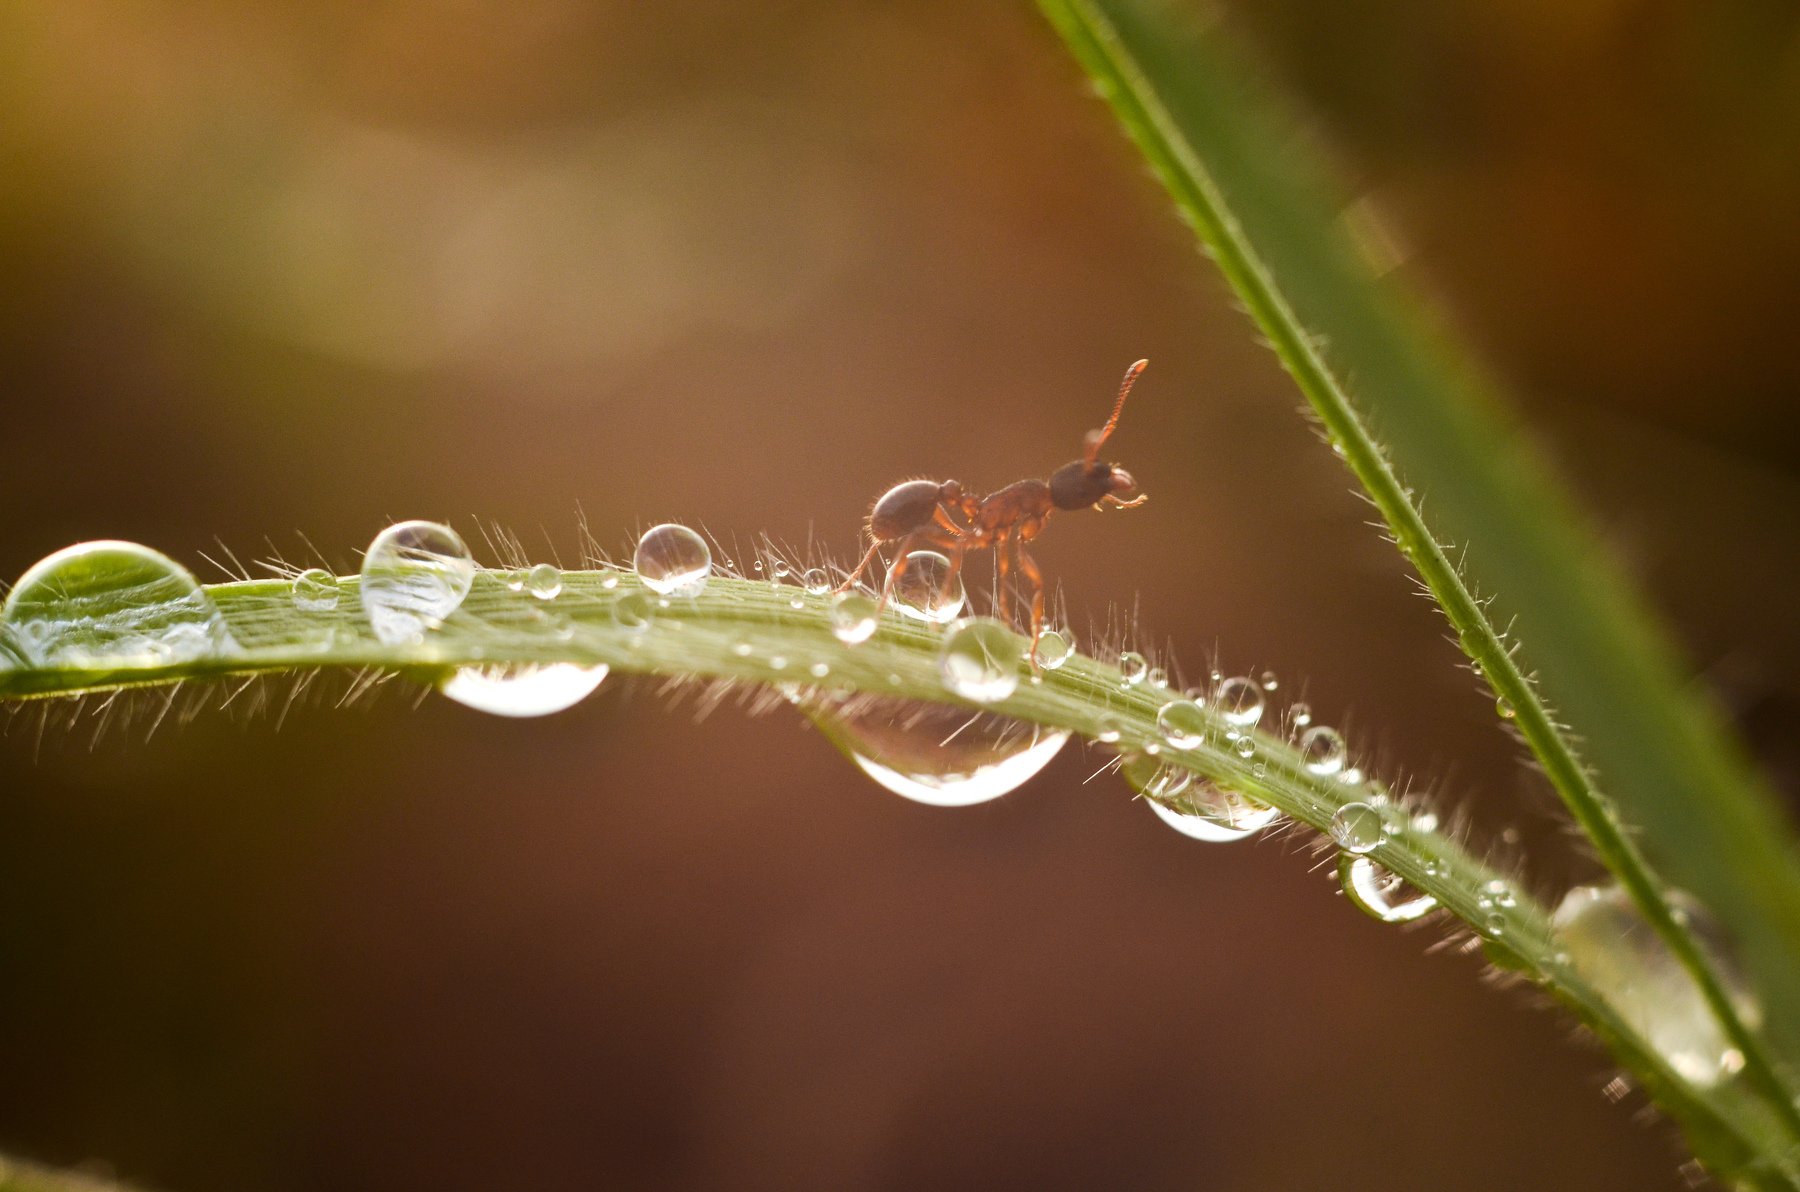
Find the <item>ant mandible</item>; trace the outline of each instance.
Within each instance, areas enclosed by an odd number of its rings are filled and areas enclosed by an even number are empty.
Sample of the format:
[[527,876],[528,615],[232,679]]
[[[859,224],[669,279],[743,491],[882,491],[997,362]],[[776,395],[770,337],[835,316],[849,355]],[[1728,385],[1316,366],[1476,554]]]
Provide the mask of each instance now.
[[[1008,580],[1011,572],[1009,553],[1016,554],[1019,572],[1030,592],[1031,662],[1035,669],[1043,627],[1044,594],[1041,571],[1023,547],[1040,533],[1054,510],[1131,508],[1148,500],[1143,493],[1126,500],[1119,495],[1137,488],[1134,478],[1122,468],[1099,461],[1099,452],[1117,425],[1124,403],[1147,360],[1139,360],[1126,371],[1112,414],[1104,426],[1087,434],[1083,457],[1056,470],[1047,480],[1022,479],[980,499],[965,492],[958,481],[911,480],[894,486],[875,502],[866,525],[872,543],[857,567],[836,590],[842,592],[854,586],[875,559],[882,545],[897,543],[897,558],[889,569],[877,605],[877,616],[906,570],[910,552],[927,547],[944,551],[950,563],[942,584],[947,589],[955,582],[967,551],[993,548],[997,553],[996,609],[1001,620],[1009,620]],[[950,514],[958,514],[966,524],[959,524]]]

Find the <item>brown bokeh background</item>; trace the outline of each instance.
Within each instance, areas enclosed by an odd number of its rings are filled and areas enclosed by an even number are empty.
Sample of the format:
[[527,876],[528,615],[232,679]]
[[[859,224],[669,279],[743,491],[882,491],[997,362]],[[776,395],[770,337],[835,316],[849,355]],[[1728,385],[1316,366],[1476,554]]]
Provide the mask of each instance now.
[[[1129,359],[1153,359],[1115,447],[1154,499],[1134,514],[1059,518],[1036,552],[1082,626],[1124,606],[1189,668],[1273,669],[1392,773],[1440,783],[1485,838],[1514,825],[1543,888],[1592,876],[1338,466],[1295,411],[1299,400],[1041,21],[1024,4],[682,4],[41,0],[0,13],[0,575],[84,537],[138,538],[218,577],[201,555],[310,559],[302,533],[341,569],[389,518],[491,519],[572,560],[577,504],[608,543],[660,519],[852,551],[859,514],[886,483],[918,472],[992,487],[1070,458]],[[253,693],[146,736],[156,705],[12,717],[0,745],[0,1148],[178,1190],[977,1187],[1619,1189],[1680,1188],[1671,1136],[1600,1093],[1612,1071],[1556,1017],[1481,986],[1477,964],[1356,914],[1295,840],[1204,846],[1165,830],[1074,746],[1016,795],[960,812],[907,804],[861,779],[814,733],[785,715],[695,714],[649,685],[614,680],[573,712],[518,724],[392,690],[348,709],[304,700],[278,722]],[[1796,315],[1800,301],[1800,19],[1787,3],[1609,0],[1498,6],[1277,2],[1220,12],[1308,102],[1363,227],[1382,217],[1400,264],[1487,351],[1787,793],[1795,789]]]

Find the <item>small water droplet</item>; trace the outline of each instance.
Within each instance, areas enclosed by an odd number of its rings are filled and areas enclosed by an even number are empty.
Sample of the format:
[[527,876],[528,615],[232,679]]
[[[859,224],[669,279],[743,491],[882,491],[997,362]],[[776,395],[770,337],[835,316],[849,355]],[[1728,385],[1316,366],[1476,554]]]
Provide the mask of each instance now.
[[1121,739],[1122,732],[1117,718],[1109,713],[1104,713],[1097,719],[1094,740],[1103,743],[1115,743]]
[[1515,718],[1515,711],[1510,702],[1503,697],[1496,700],[1496,712],[1503,719],[1511,720]]
[[1437,907],[1437,899],[1431,895],[1415,891],[1401,879],[1365,856],[1339,855],[1339,874],[1345,893],[1356,906],[1384,923],[1414,922]]
[[608,675],[608,665],[581,666],[569,663],[481,665],[461,667],[439,685],[440,693],[455,701],[483,712],[510,717],[537,717],[568,709],[592,693]]
[[426,521],[406,521],[385,528],[371,543],[364,556],[360,587],[361,603],[375,637],[387,646],[422,642],[425,633],[436,628],[459,607],[472,586],[476,566],[463,540],[449,527]]
[[1297,702],[1290,707],[1290,721],[1297,728],[1304,728],[1312,724],[1313,718],[1313,713],[1310,705],[1304,702]]
[[1022,657],[1017,636],[1003,623],[992,618],[978,617],[958,622],[945,636],[939,659],[939,671],[946,687],[955,694],[978,703],[993,703],[1009,697],[1017,689]]
[[829,592],[831,585],[827,572],[822,568],[814,567],[806,570],[801,577],[801,583],[807,593],[816,596],[821,596]]
[[1360,855],[1373,851],[1383,840],[1382,817],[1376,809],[1364,803],[1352,802],[1341,807],[1334,813],[1331,823],[1331,835],[1340,848],[1351,854]]
[[1439,817],[1435,812],[1427,810],[1419,812],[1414,818],[1413,823],[1414,830],[1419,833],[1431,833],[1436,831],[1439,826]]
[[928,623],[945,624],[955,619],[966,605],[966,593],[960,577],[950,578],[950,560],[939,552],[920,550],[906,555],[907,565],[892,592],[896,605],[903,614]]
[[1152,687],[1166,687],[1167,675],[1166,669],[1159,667],[1151,667],[1146,676],[1146,682]]
[[1239,757],[1247,760],[1256,756],[1256,743],[1253,737],[1248,734],[1242,734],[1234,743],[1234,750]]
[[1264,691],[1268,692],[1277,690],[1279,685],[1278,675],[1273,670],[1264,670],[1259,677],[1259,682]]
[[837,594],[830,602],[829,617],[833,635],[843,643],[853,645],[869,640],[878,627],[875,599],[863,593],[852,590]]
[[753,652],[753,646],[748,641],[741,641],[733,644],[731,651],[735,657],[749,657]]
[[1040,665],[1047,671],[1059,669],[1074,653],[1074,636],[1069,631],[1060,629],[1046,629],[1037,641],[1037,654]]
[[521,568],[507,571],[502,574],[502,583],[508,589],[514,592],[522,592],[526,584],[528,573],[526,569]]
[[776,654],[770,656],[768,660],[768,666],[773,670],[778,671],[785,670],[788,665],[788,660],[784,655]]
[[784,580],[792,573],[787,561],[780,559],[775,559],[770,566],[770,574],[773,581],[778,583]]
[[639,591],[628,591],[620,595],[613,603],[613,619],[620,627],[637,633],[650,629],[656,615],[656,608],[649,596]]
[[1346,746],[1341,736],[1335,729],[1321,725],[1308,728],[1302,735],[1299,742],[1299,749],[1307,770],[1318,776],[1332,776],[1342,771],[1346,758]]
[[915,801],[940,806],[964,806],[988,801],[1014,790],[1042,770],[1065,744],[1069,734],[983,711],[892,696],[814,693],[802,698],[801,707],[826,736],[882,787]]
[[1175,748],[1186,750],[1199,747],[1204,740],[1208,725],[1205,712],[1194,702],[1185,699],[1168,702],[1159,710],[1157,716],[1158,727],[1165,741]]
[[809,674],[816,679],[823,679],[829,676],[831,672],[829,664],[823,661],[812,664],[809,668]]
[[563,576],[559,569],[549,563],[542,563],[531,568],[527,574],[526,587],[530,594],[540,600],[551,600],[559,596],[563,588]]
[[1493,938],[1500,938],[1505,935],[1506,919],[1503,913],[1497,910],[1486,915],[1483,924],[1483,928],[1486,934]]
[[1265,706],[1265,697],[1262,689],[1257,682],[1247,677],[1232,677],[1219,683],[1214,702],[1228,723],[1239,728],[1253,727],[1261,720]]
[[295,608],[304,612],[322,612],[335,610],[340,600],[340,587],[337,577],[330,572],[320,568],[313,568],[302,572],[294,581],[292,595]]
[[1134,651],[1125,651],[1120,654],[1118,662],[1124,686],[1134,686],[1143,682],[1148,674],[1148,661],[1143,655]]
[[600,583],[601,589],[609,591],[614,589],[618,586],[620,579],[619,573],[609,567],[603,574]]
[[1350,767],[1340,771],[1339,780],[1343,785],[1356,786],[1363,784],[1365,776],[1362,770],[1356,767]]
[[164,666],[235,650],[235,644],[216,606],[186,569],[158,552],[134,543],[108,540],[78,544],[53,553],[28,570],[9,593],[0,616],[25,660],[36,666],[130,668]]
[[703,590],[712,570],[711,552],[704,539],[692,529],[676,523],[664,523],[646,531],[637,544],[633,559],[634,568],[645,586],[661,596],[697,597]]

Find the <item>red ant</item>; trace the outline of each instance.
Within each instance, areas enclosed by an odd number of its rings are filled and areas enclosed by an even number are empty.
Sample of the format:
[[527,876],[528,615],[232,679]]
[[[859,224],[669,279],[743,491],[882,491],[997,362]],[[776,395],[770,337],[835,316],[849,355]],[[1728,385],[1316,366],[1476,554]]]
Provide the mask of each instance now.
[[[1041,570],[1022,547],[1040,533],[1052,511],[1135,507],[1148,499],[1143,493],[1126,501],[1119,494],[1136,489],[1135,479],[1122,468],[1098,460],[1099,451],[1115,429],[1127,397],[1148,361],[1139,360],[1126,371],[1113,412],[1104,426],[1087,434],[1083,457],[1056,470],[1048,480],[1022,479],[980,499],[965,493],[958,481],[911,480],[894,486],[875,502],[866,525],[872,544],[857,567],[837,590],[843,592],[856,584],[884,544],[897,543],[897,558],[888,571],[877,607],[878,615],[908,566],[908,554],[922,547],[939,548],[949,557],[949,568],[941,583],[945,590],[955,583],[967,550],[996,549],[998,573],[995,596],[999,618],[1009,620],[1008,580],[1011,570],[1008,547],[1016,553],[1019,571],[1031,593],[1031,662],[1036,668],[1038,645],[1043,633],[1044,594]],[[967,523],[960,525],[949,515],[954,511]]]

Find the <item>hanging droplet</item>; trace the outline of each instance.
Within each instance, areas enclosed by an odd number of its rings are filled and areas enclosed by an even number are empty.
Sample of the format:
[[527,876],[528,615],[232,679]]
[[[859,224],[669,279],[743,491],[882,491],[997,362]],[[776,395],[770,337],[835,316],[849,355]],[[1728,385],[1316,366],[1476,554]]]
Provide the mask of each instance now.
[[1116,717],[1109,713],[1104,713],[1098,718],[1094,735],[1095,740],[1102,743],[1115,743],[1121,739],[1122,731],[1119,723]]
[[1205,712],[1199,705],[1190,700],[1182,699],[1166,703],[1157,713],[1158,728],[1165,741],[1174,748],[1186,750],[1199,747],[1204,741],[1208,724]]
[[132,668],[167,666],[235,650],[235,644],[217,607],[187,570],[160,553],[135,543],[105,540],[78,544],[53,553],[28,570],[9,593],[0,616],[23,659],[37,667]]
[[711,573],[712,563],[710,550],[703,538],[689,527],[675,523],[664,523],[645,532],[638,542],[633,559],[634,568],[646,587],[663,596],[694,597],[702,592]]
[[1376,809],[1364,803],[1352,802],[1342,806],[1334,813],[1331,823],[1331,835],[1340,848],[1349,853],[1359,855],[1371,852],[1384,841],[1382,817]]
[[606,664],[583,666],[570,663],[481,665],[460,667],[437,688],[446,697],[480,711],[508,717],[537,717],[565,710],[593,693],[610,671]]
[[962,806],[985,802],[1012,791],[1041,771],[1064,745],[1070,734],[982,711],[897,697],[812,693],[802,698],[801,707],[823,733],[882,787],[915,801],[938,806]]
[[415,644],[423,640],[425,633],[436,628],[459,607],[471,588],[476,567],[463,540],[449,527],[426,521],[407,521],[390,526],[377,535],[364,554],[359,596],[375,637],[385,645]]
[[829,617],[833,635],[843,643],[853,645],[866,641],[874,634],[878,625],[875,599],[861,592],[850,590],[835,595],[830,602]]
[[1214,703],[1229,724],[1242,728],[1252,728],[1261,720],[1265,706],[1265,696],[1262,688],[1254,679],[1239,676],[1225,679],[1219,683]]
[[557,597],[563,589],[563,576],[559,569],[547,562],[533,566],[527,573],[525,587],[530,594],[540,600],[551,600]]
[[1022,657],[1018,637],[1003,623],[993,618],[977,617],[958,622],[946,633],[939,657],[939,671],[946,687],[955,694],[977,703],[991,703],[1006,699],[1017,689]]
[[950,578],[950,559],[935,551],[919,550],[906,555],[906,566],[893,590],[894,601],[901,612],[914,619],[936,624],[945,624],[958,617],[966,603],[966,593],[960,577]]
[[1119,656],[1118,664],[1124,686],[1134,686],[1144,682],[1149,668],[1148,660],[1141,654],[1134,651],[1124,651]]
[[1340,855],[1338,866],[1339,876],[1346,894],[1355,905],[1378,920],[1389,923],[1402,923],[1417,920],[1436,908],[1438,903],[1434,896],[1413,890],[1405,881],[1380,866],[1366,856]]
[[1302,735],[1299,742],[1299,750],[1308,771],[1318,776],[1332,776],[1342,771],[1346,758],[1346,746],[1341,736],[1335,729],[1321,725],[1308,728]]
[[1074,653],[1074,635],[1067,630],[1053,629],[1046,629],[1037,641],[1037,655],[1039,664],[1047,671],[1058,670]]
[[804,589],[809,595],[822,596],[829,592],[831,585],[827,572],[822,568],[814,567],[806,570],[801,577],[801,582]]
[[1120,769],[1123,776],[1145,799],[1159,819],[1187,837],[1208,842],[1226,842],[1242,839],[1270,825],[1279,816],[1275,809],[1237,793],[1225,791],[1184,769],[1140,754],[1129,755]]
[[1502,697],[1496,700],[1496,714],[1503,719],[1510,720],[1515,718],[1516,713],[1511,703],[1506,698]]
[[340,587],[337,577],[330,572],[319,568],[313,568],[304,571],[294,579],[292,594],[293,602],[296,609],[303,612],[323,612],[335,610],[340,599]]
[[638,591],[628,591],[620,595],[613,603],[613,620],[622,628],[635,632],[647,631],[653,623],[656,613],[655,605],[647,595]]

